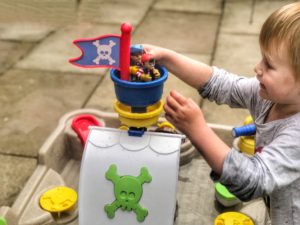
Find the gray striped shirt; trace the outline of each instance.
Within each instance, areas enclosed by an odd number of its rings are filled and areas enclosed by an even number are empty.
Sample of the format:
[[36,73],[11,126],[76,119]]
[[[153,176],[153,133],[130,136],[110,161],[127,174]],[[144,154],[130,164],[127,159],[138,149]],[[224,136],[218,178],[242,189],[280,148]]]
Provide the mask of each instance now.
[[[300,224],[300,112],[287,118],[282,119],[265,123],[265,119],[272,105],[272,102],[261,98],[258,93],[259,89],[259,83],[256,78],[247,78],[235,75],[224,70],[213,67],[213,75],[206,85],[199,90],[201,96],[219,104],[226,104],[234,108],[247,108],[255,121],[257,129],[255,140],[255,146],[259,151],[252,157],[248,157],[232,149],[225,159],[221,176],[212,176],[213,179],[218,180],[227,187],[229,191],[236,195],[240,200],[247,201],[259,197],[270,196],[270,208],[272,225],[293,225]],[[279,83],[278,88],[281,88]]]

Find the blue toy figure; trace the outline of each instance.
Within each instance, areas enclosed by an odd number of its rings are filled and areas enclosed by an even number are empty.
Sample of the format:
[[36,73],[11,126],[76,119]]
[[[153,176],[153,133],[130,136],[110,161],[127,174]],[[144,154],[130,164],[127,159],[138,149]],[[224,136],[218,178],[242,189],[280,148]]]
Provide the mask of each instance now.
[[130,81],[138,81],[140,76],[143,74],[143,65],[141,60],[143,52],[143,49],[141,45],[132,45],[130,48]]

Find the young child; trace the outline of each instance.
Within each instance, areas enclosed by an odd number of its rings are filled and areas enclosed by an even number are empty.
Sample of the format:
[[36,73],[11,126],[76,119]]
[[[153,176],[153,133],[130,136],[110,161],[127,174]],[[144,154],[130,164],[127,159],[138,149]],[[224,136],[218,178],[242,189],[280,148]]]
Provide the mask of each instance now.
[[227,104],[232,107],[248,108],[257,125],[256,139],[256,154],[252,157],[248,157],[229,147],[221,140],[217,136],[208,126],[201,110],[196,103],[175,91],[171,91],[164,106],[167,119],[188,137],[201,153],[213,170],[211,176],[213,180],[219,181],[227,187],[229,191],[245,202],[255,198],[270,196],[270,209],[272,225],[290,225],[300,224],[300,1],[282,7],[269,16],[262,28],[259,39],[261,48],[262,60],[255,66],[256,78],[247,78],[238,76],[216,67],[211,67],[205,64],[190,59],[171,50],[149,45],[143,45],[146,52],[154,55],[156,60],[166,67],[169,71],[188,84],[199,90],[201,96],[219,104]]

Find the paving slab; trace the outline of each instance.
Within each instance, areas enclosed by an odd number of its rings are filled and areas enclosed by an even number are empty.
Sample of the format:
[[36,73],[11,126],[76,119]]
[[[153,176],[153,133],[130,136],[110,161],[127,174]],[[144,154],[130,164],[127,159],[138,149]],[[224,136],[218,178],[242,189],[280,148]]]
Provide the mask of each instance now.
[[186,1],[178,0],[159,0],[161,1],[156,1],[154,5],[153,6],[154,9],[163,10],[167,10],[180,11],[184,12],[184,11],[193,13],[195,12],[208,13],[215,14],[219,14],[221,13],[222,1],[220,0],[184,0]]
[[55,127],[59,118],[65,113],[71,110],[80,109],[100,78],[94,75],[84,75],[52,73],[41,71],[12,70],[0,77],[0,153],[36,157],[40,147],[50,133]]
[[252,6],[253,2],[252,0],[246,0],[242,1],[226,1],[225,4],[224,12],[222,21],[221,26],[221,31],[223,32],[234,33],[232,32],[239,33],[247,33],[247,34],[251,33],[258,34],[260,29],[260,27],[258,27],[254,26],[252,21],[251,21],[253,17],[252,12],[253,14],[253,10]]
[[239,1],[226,1],[225,6],[224,13],[224,17],[223,17],[221,30],[222,32],[235,33],[259,34],[262,25],[266,18],[274,11],[278,8],[286,4],[293,2],[294,1],[255,1],[253,6],[253,0],[247,0]]
[[11,67],[34,46],[30,43],[22,43],[6,41],[0,41],[0,77],[1,75],[1,74]]
[[246,117],[250,115],[247,109],[233,109],[226,105],[217,105],[216,103],[208,101],[207,99],[204,99],[202,103],[201,102],[201,107],[205,118],[208,123],[214,123],[233,126],[241,126]]
[[271,0],[267,1],[259,0],[255,2],[255,5],[253,15],[253,21],[254,25],[256,22],[257,26],[261,26],[268,16],[274,12],[274,11],[283,6],[297,1],[295,0],[281,0],[277,1]]
[[120,25],[97,25],[99,26],[83,23],[79,24],[65,27],[50,35],[44,40],[35,47],[33,51],[16,65],[17,68],[26,69],[35,69],[49,71],[56,71],[69,73],[70,72],[87,74],[87,73],[103,75],[106,71],[106,69],[99,68],[95,69],[88,69],[77,67],[73,65],[68,62],[69,59],[77,57],[81,55],[80,49],[73,44],[73,40],[84,38],[94,38],[102,35],[109,34],[121,34]]
[[195,13],[186,13],[169,11],[151,10],[136,30],[132,40],[133,43],[149,43],[175,50],[181,52],[199,54],[211,54],[212,52],[218,25],[219,15]]
[[37,160],[33,158],[26,158],[13,156],[5,155],[0,154],[0,162],[1,160],[0,169],[0,181],[1,185],[0,186],[0,205],[11,206],[18,194],[22,189],[28,179],[35,170],[37,164]]
[[212,64],[218,67],[226,69],[230,72],[249,77],[255,76],[254,69],[255,65],[260,62],[261,58],[260,48],[259,46],[258,35],[254,35],[234,34],[221,33],[218,38],[214,59]]
[[76,14],[77,0],[38,0],[25,0],[27,1],[19,0],[1,0],[0,5],[0,21],[8,23],[11,23],[23,21],[37,22],[40,23],[61,25],[66,24],[73,22],[76,18]]
[[213,224],[214,219],[218,214],[215,210],[214,201],[215,197],[214,186],[213,182],[209,179],[210,168],[202,157],[194,158],[189,164],[180,167],[179,175],[177,196],[179,208],[178,209],[178,215],[175,225],[207,224]]
[[120,24],[124,22],[129,22],[133,25],[139,24],[148,10],[154,0],[138,0],[140,1],[132,0],[116,0],[112,1],[98,0],[82,0],[80,5],[79,14],[79,20],[92,23],[99,23]]
[[178,208],[178,217],[176,218],[175,225],[207,224],[213,224],[218,215],[225,212],[241,212],[251,217],[256,225],[264,225],[265,223],[267,212],[265,205],[262,199],[258,199],[251,201],[242,203],[229,207],[224,207],[216,200],[215,193],[214,184],[210,178],[211,169],[206,162],[201,156],[196,156],[190,163],[180,167],[179,173],[177,197],[179,207]]
[[[255,0],[255,2],[285,2],[288,0]],[[242,1],[244,0],[226,0],[226,2],[235,2]],[[293,0],[296,1],[298,0]],[[254,1],[253,2],[254,4]]]
[[0,21],[0,40],[11,40],[25,42],[36,42],[41,40],[47,36],[50,32],[54,31],[55,27],[56,26],[50,25],[36,23],[32,23],[24,21],[24,22],[20,21],[15,23],[6,23],[2,21]]
[[113,112],[113,104],[116,99],[115,93],[114,90],[114,86],[113,82],[110,77],[109,72],[107,72],[105,76],[103,78],[101,82],[85,106],[85,108],[91,108],[101,110],[107,112]]

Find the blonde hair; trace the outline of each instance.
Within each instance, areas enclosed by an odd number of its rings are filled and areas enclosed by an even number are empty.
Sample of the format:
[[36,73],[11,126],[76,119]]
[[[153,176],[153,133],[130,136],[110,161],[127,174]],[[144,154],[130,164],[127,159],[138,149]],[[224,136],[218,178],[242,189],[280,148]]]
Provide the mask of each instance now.
[[294,69],[296,75],[300,78],[300,2],[296,2],[291,4],[286,5],[280,8],[271,14],[264,23],[261,30],[259,40],[261,48],[264,53],[269,53],[277,46],[284,44],[287,49],[288,54],[290,58],[292,68]]

